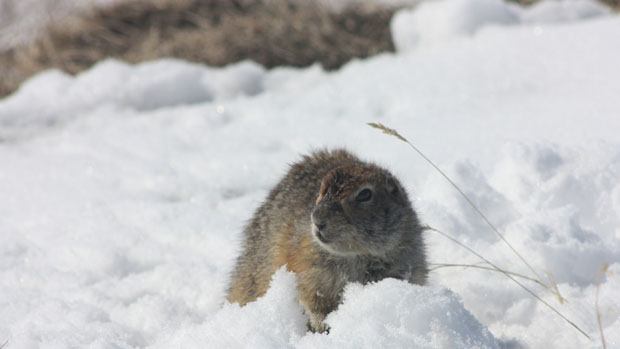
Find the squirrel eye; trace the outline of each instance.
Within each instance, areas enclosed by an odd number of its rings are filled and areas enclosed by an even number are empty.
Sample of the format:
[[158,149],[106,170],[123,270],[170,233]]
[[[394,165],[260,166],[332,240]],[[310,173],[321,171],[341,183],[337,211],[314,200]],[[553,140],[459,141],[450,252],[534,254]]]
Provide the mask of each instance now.
[[365,202],[370,200],[372,196],[372,192],[371,190],[366,188],[366,189],[361,190],[357,195],[356,197],[356,201],[361,202]]

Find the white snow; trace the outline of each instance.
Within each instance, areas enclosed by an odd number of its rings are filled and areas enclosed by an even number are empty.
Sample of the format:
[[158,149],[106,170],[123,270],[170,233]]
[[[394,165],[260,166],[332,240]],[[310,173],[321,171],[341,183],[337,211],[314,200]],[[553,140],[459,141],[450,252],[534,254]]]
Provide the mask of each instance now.
[[486,328],[479,323],[463,306],[461,302],[455,294],[445,289],[434,286],[416,286],[400,280],[388,279],[365,287],[358,284],[351,284],[345,289],[344,302],[338,310],[330,314],[326,320],[331,327],[329,335],[315,334],[304,337],[298,347],[305,348],[327,347],[332,348],[491,348],[500,345]]
[[[453,32],[456,37],[425,36],[429,44],[354,62],[331,74],[316,66],[305,69],[280,68],[270,71],[248,62],[219,69],[172,60],[162,60],[133,66],[108,59],[75,78],[52,70],[32,78],[15,94],[0,101],[0,346],[8,340],[7,348],[262,347],[533,347],[601,347],[594,303],[598,286],[600,315],[609,348],[620,346],[620,136],[620,71],[616,68],[620,57],[620,17],[562,16],[564,22],[523,19],[522,9],[493,1],[474,2],[435,3],[450,13],[466,12],[470,24]],[[291,163],[313,148],[343,146],[394,171],[408,189],[423,222],[450,234],[507,270],[533,276],[443,179],[402,143],[364,125],[375,120],[398,129],[448,173],[482,209],[547,283],[552,278],[566,303],[533,282],[520,280],[592,336],[590,341],[500,273],[472,268],[445,267],[432,271],[429,286],[420,287],[389,279],[368,286],[350,285],[340,308],[329,316],[330,335],[307,333],[301,308],[296,301],[294,275],[281,271],[274,276],[273,286],[265,297],[242,308],[224,302],[227,279],[239,249],[240,232],[245,222]],[[475,256],[431,230],[425,234],[431,263],[480,263]],[[496,25],[498,8],[511,9],[518,20],[510,25]],[[599,270],[607,262],[610,271],[604,275]]]
[[534,4],[528,8],[523,9],[515,8],[521,12],[521,19],[525,22],[539,23],[560,22],[565,22],[601,16],[609,14],[610,10],[602,4],[591,0],[544,0]]
[[427,46],[436,45],[465,36],[470,36],[480,29],[491,26],[510,25],[521,23],[540,23],[563,22],[608,15],[611,11],[603,5],[591,0],[542,0],[529,7],[525,8],[499,0],[439,0],[422,2],[414,9],[400,11],[394,17],[391,24],[392,34],[396,48],[400,51],[412,50],[421,46]]
[[295,276],[282,268],[273,277],[272,286],[264,297],[243,307],[226,303],[221,310],[204,322],[173,331],[168,338],[154,346],[163,348],[182,347],[202,348],[206,345],[219,348],[279,348],[288,347],[311,348],[377,348],[381,347],[452,348],[491,348],[500,345],[487,329],[476,320],[464,307],[456,295],[448,290],[435,286],[413,286],[404,281],[389,279],[364,287],[359,284],[352,284],[347,287],[344,294],[345,303],[339,309],[329,315],[327,322],[331,327],[329,334],[307,334],[306,319],[296,296]]
[[518,21],[517,15],[511,10],[510,5],[505,3],[501,0],[440,0],[424,2],[414,9],[401,11],[395,15],[392,21],[392,35],[396,46],[399,51],[406,51],[421,45],[433,45],[463,35],[471,35],[480,28],[491,25],[500,25],[513,24]]
[[295,275],[282,268],[274,274],[271,288],[266,295],[254,302],[242,307],[237,304],[224,304],[223,308],[203,323],[185,328],[179,331],[174,331],[163,343],[159,343],[154,347],[169,348],[203,348],[207,345],[216,348],[273,348],[292,347],[306,332],[306,319],[303,314],[302,308],[297,299]]

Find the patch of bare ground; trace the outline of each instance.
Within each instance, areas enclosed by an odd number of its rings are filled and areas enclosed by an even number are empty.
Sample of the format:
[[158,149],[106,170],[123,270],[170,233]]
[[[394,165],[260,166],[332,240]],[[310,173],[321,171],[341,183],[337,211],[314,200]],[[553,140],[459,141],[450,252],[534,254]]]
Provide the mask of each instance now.
[[389,22],[395,10],[375,5],[360,5],[335,12],[313,1],[287,0],[164,0],[151,1],[125,1],[106,8],[97,8],[76,18],[52,25],[35,41],[0,53],[0,97],[16,90],[22,81],[44,69],[56,68],[71,74],[75,74],[87,69],[100,60],[111,57],[134,63],[166,57],[173,57],[215,66],[221,66],[247,59],[257,62],[269,68],[283,65],[301,67],[319,62],[327,69],[335,69],[354,58],[362,58],[386,51],[394,51],[389,29]]

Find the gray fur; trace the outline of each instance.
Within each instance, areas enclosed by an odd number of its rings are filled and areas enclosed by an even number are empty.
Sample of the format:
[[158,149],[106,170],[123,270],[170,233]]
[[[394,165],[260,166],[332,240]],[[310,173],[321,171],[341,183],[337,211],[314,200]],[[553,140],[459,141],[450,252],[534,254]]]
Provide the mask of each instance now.
[[[425,284],[427,276],[427,266],[421,226],[403,187],[393,175],[381,167],[361,160],[345,150],[323,151],[315,152],[292,165],[285,177],[276,185],[245,228],[242,250],[232,275],[227,299],[242,304],[255,300],[266,292],[273,273],[282,265],[297,273],[299,298],[310,319],[310,328],[315,331],[327,330],[322,321],[328,313],[336,309],[341,300],[342,291],[347,282],[369,283],[390,277],[406,280],[416,284]],[[369,200],[359,201],[364,195],[357,196],[363,189],[370,189],[372,194]]]

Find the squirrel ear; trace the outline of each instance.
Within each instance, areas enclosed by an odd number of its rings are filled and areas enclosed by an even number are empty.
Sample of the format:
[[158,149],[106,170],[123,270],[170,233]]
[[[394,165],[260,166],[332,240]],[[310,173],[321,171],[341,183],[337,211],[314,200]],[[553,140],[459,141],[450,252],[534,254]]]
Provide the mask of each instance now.
[[395,196],[398,196],[400,191],[399,188],[399,187],[394,178],[390,176],[389,175],[386,179],[386,187],[389,193]]

